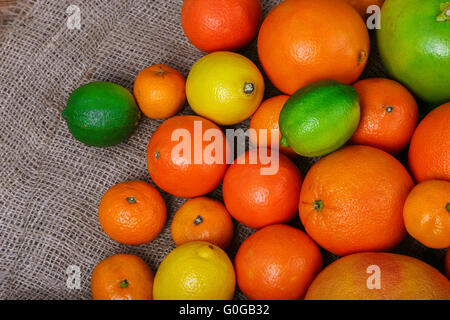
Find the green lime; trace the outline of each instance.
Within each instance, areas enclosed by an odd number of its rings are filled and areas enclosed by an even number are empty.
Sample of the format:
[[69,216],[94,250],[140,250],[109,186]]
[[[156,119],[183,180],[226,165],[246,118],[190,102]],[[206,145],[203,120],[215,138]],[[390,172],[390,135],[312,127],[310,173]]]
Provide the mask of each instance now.
[[388,0],[384,3],[381,13],[381,29],[377,30],[377,37],[380,54],[383,62],[390,75],[407,86],[418,96],[432,106],[437,106],[450,100],[450,1],[440,0]]
[[290,147],[297,153],[306,157],[316,157],[325,155],[338,149],[348,141],[356,130],[358,126],[360,118],[360,112],[359,97],[355,89],[351,86],[332,80],[322,80],[303,87],[291,96],[285,104],[281,112],[279,120],[280,129],[282,136],[281,145],[284,147]]
[[94,82],[82,86],[74,91],[69,97],[66,109],[62,112],[62,117],[66,120],[69,130],[76,139],[89,146],[106,147],[116,145],[128,138],[135,130],[141,115],[138,107],[133,96],[128,90],[121,86],[113,83],[105,82]]

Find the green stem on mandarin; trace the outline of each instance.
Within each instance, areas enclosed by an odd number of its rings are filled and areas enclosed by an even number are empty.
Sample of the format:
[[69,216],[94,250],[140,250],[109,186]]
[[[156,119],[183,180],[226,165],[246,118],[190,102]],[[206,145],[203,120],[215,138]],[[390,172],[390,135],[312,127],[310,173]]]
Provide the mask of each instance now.
[[129,283],[126,279],[121,282],[120,283],[120,287],[123,288],[127,288],[129,285]]
[[194,221],[194,225],[196,225],[196,226],[201,224],[203,222],[203,218],[199,215],[199,217],[198,215]]
[[450,203],[447,203],[446,208],[449,213],[450,211]]
[[323,201],[321,200],[318,200],[314,201],[314,209],[319,212],[321,212],[323,208],[324,204],[323,206]]
[[136,202],[136,198],[134,197],[130,197],[126,198],[127,202],[131,204],[135,204]]
[[367,52],[365,50],[361,50],[358,55],[358,63],[361,64],[365,62],[367,58]]

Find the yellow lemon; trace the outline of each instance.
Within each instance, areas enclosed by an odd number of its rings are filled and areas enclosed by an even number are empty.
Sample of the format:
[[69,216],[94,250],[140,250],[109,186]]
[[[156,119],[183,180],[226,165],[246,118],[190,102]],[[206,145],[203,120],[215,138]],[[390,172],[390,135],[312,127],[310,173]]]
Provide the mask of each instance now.
[[186,93],[188,101],[192,109],[199,115],[209,119],[220,125],[233,125],[243,121],[250,117],[256,110],[259,106],[264,96],[264,80],[261,73],[253,62],[247,58],[239,54],[231,52],[214,52],[203,57],[196,62],[192,68],[189,74],[186,85]]
[[168,254],[161,264],[155,276],[153,287],[153,295],[155,300],[231,300],[234,294],[235,288],[235,274],[233,266],[227,254],[220,248],[207,242],[201,241],[195,241],[181,245]]

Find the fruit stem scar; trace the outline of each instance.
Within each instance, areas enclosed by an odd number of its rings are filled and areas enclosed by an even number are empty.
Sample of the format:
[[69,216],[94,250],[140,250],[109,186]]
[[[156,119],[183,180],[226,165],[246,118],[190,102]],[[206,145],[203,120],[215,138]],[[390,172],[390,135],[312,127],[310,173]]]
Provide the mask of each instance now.
[[386,112],[391,113],[393,112],[394,108],[393,106],[386,106],[385,109],[386,107]]
[[436,17],[436,21],[438,22],[442,22],[449,21],[450,19],[450,2],[448,1],[444,2],[441,2],[440,5],[440,11],[441,11]]
[[126,279],[121,282],[120,283],[120,287],[123,288],[127,288],[129,285],[129,283]]
[[131,204],[135,204],[137,202],[135,198],[136,197],[130,197],[126,198],[127,202]]
[[255,88],[254,84],[252,83],[245,83],[244,86],[244,93],[248,95],[252,94],[254,92]]
[[164,75],[168,72],[166,71],[161,67],[160,66],[158,71],[156,71],[156,75],[159,76],[164,77]]
[[450,203],[447,203],[446,208],[449,213],[450,211]]
[[315,201],[314,202],[314,207],[313,205],[315,211],[321,212],[323,208],[323,201],[321,200],[317,200]]
[[358,63],[361,64],[365,62],[367,58],[367,54],[365,50],[361,50],[358,55]]
[[199,214],[194,221],[194,225],[196,225],[196,226],[201,224],[203,221],[203,219]]
[[154,153],[156,160],[159,160],[160,156],[160,152],[158,151],[157,151]]

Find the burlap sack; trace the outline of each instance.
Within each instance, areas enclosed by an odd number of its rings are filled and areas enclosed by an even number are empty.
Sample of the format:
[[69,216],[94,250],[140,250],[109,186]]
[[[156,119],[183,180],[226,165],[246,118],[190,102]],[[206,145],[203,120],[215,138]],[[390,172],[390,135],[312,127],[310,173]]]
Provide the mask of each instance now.
[[[117,183],[138,178],[150,182],[146,166],[146,149],[149,138],[161,122],[144,118],[135,134],[128,140],[118,146],[105,149],[86,147],[72,137],[60,115],[70,93],[81,85],[94,80],[112,81],[131,89],[136,76],[141,69],[155,63],[169,64],[179,70],[186,76],[193,63],[204,54],[187,42],[180,24],[180,11],[182,0],[21,0],[1,15],[0,44],[0,233],[0,299],[90,299],[90,275],[95,265],[104,258],[117,253],[131,253],[142,257],[155,272],[165,255],[174,248],[170,233],[171,218],[178,207],[185,201],[163,193],[168,206],[169,216],[168,222],[161,235],[149,244],[136,247],[120,245],[108,238],[100,228],[97,217],[97,210],[101,197],[108,188]],[[441,269],[444,251],[426,249],[409,238],[395,250],[420,258]],[[233,257],[241,242],[253,231],[236,223],[234,240],[228,252]],[[377,54],[374,49],[364,77],[385,76]],[[79,6],[81,15],[81,29],[70,29],[67,25],[69,4]],[[73,265],[81,269],[81,283],[79,289],[66,285],[68,267]],[[265,15],[280,0],[262,0]],[[304,174],[311,164],[311,160],[299,159],[298,163]],[[244,54],[256,60],[255,43]],[[278,93],[267,80],[267,98]],[[324,251],[325,264],[337,258]],[[219,188],[211,195],[219,200],[222,192]],[[237,291],[236,299],[246,298]],[[184,114],[193,113],[187,106]],[[297,219],[293,224],[302,227]],[[247,128],[248,121],[241,125]]]

